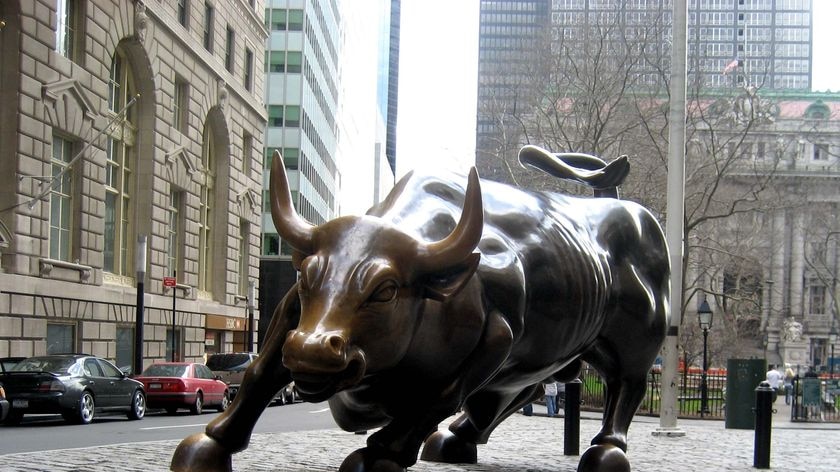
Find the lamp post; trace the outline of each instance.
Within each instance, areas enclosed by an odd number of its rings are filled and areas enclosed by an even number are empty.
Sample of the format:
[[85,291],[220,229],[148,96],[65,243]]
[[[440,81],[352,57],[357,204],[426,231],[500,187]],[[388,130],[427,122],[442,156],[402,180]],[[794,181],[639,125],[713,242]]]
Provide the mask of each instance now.
[[146,268],[147,236],[144,234],[138,234],[135,258],[136,274],[136,301],[135,326],[134,355],[132,369],[132,376],[140,375],[143,369],[144,322],[144,283]]
[[835,344],[837,340],[838,332],[833,320],[831,330],[829,334],[829,342],[831,345],[831,356],[829,361],[830,363],[830,368],[831,380],[835,379],[834,378],[835,364]]
[[699,325],[703,331],[703,361],[701,379],[701,406],[700,411],[701,419],[708,411],[708,397],[707,374],[708,367],[707,358],[707,346],[708,332],[711,327],[713,319],[713,313],[705,298],[698,308],[697,312]]

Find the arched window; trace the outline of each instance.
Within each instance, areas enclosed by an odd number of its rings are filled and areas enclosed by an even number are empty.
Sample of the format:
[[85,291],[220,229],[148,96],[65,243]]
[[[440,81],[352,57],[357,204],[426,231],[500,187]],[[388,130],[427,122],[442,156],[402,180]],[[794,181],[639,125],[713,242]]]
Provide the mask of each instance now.
[[131,255],[132,248],[130,244],[133,234],[133,210],[132,191],[134,186],[133,171],[136,162],[134,149],[136,126],[136,114],[132,106],[124,110],[136,91],[128,63],[122,51],[118,49],[113,56],[110,70],[108,103],[109,111],[114,114],[124,113],[124,120],[118,120],[109,128],[106,140],[105,198],[104,257],[103,270],[116,275],[127,276],[132,275],[133,261]]
[[216,151],[215,138],[212,128],[209,124],[205,124],[203,135],[202,163],[206,173],[206,179],[200,190],[199,209],[199,245],[198,290],[211,291],[213,279],[212,275],[213,243],[212,231],[215,176]]

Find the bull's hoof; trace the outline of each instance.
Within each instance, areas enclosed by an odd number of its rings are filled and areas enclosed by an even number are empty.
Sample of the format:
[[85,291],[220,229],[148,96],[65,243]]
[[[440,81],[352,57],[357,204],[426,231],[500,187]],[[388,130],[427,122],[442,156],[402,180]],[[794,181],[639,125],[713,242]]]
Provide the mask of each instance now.
[[232,472],[232,460],[230,451],[223,447],[219,442],[203,433],[196,433],[182,440],[174,452],[170,465],[170,470],[176,472]]
[[355,451],[345,458],[340,467],[338,472],[405,472],[407,468],[390,459],[383,457],[370,448],[366,447]]
[[588,448],[582,456],[577,469],[578,472],[630,472],[630,464],[623,450],[611,444],[605,445],[595,445]]
[[626,453],[627,447],[626,436],[613,433],[614,434],[609,434],[601,432],[599,433],[592,439],[591,444],[592,446],[601,445],[611,445],[619,448]]
[[475,443],[465,441],[460,438],[448,430],[439,430],[428,437],[425,443],[421,456],[422,460],[434,462],[453,463],[460,463],[473,464],[477,463],[477,448]]

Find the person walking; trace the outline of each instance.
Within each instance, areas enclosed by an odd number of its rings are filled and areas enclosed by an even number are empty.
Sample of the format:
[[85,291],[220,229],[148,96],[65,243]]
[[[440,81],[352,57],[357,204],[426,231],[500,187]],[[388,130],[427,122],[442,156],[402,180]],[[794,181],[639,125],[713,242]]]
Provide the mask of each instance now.
[[545,394],[545,398],[547,410],[548,417],[554,417],[557,413],[556,408],[556,404],[557,386],[556,382],[551,382],[549,383],[544,383],[543,386]]
[[774,402],[776,401],[779,389],[782,382],[783,376],[778,370],[775,366],[771,366],[771,368],[766,374],[766,380],[774,391],[773,393],[772,400]]
[[789,367],[785,370],[783,382],[785,393],[785,404],[790,405],[792,400],[793,388],[793,380],[795,375],[792,369]]

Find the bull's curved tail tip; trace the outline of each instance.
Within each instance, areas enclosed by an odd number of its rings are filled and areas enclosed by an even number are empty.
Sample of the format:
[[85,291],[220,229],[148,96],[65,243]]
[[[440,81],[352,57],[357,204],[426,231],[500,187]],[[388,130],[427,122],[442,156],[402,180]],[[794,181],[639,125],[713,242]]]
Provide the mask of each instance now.
[[598,157],[581,153],[553,153],[537,146],[527,145],[521,148],[518,156],[520,164],[524,167],[533,167],[557,178],[579,182],[593,189],[594,197],[618,198],[618,187],[629,173],[629,159],[625,154],[609,163]]

